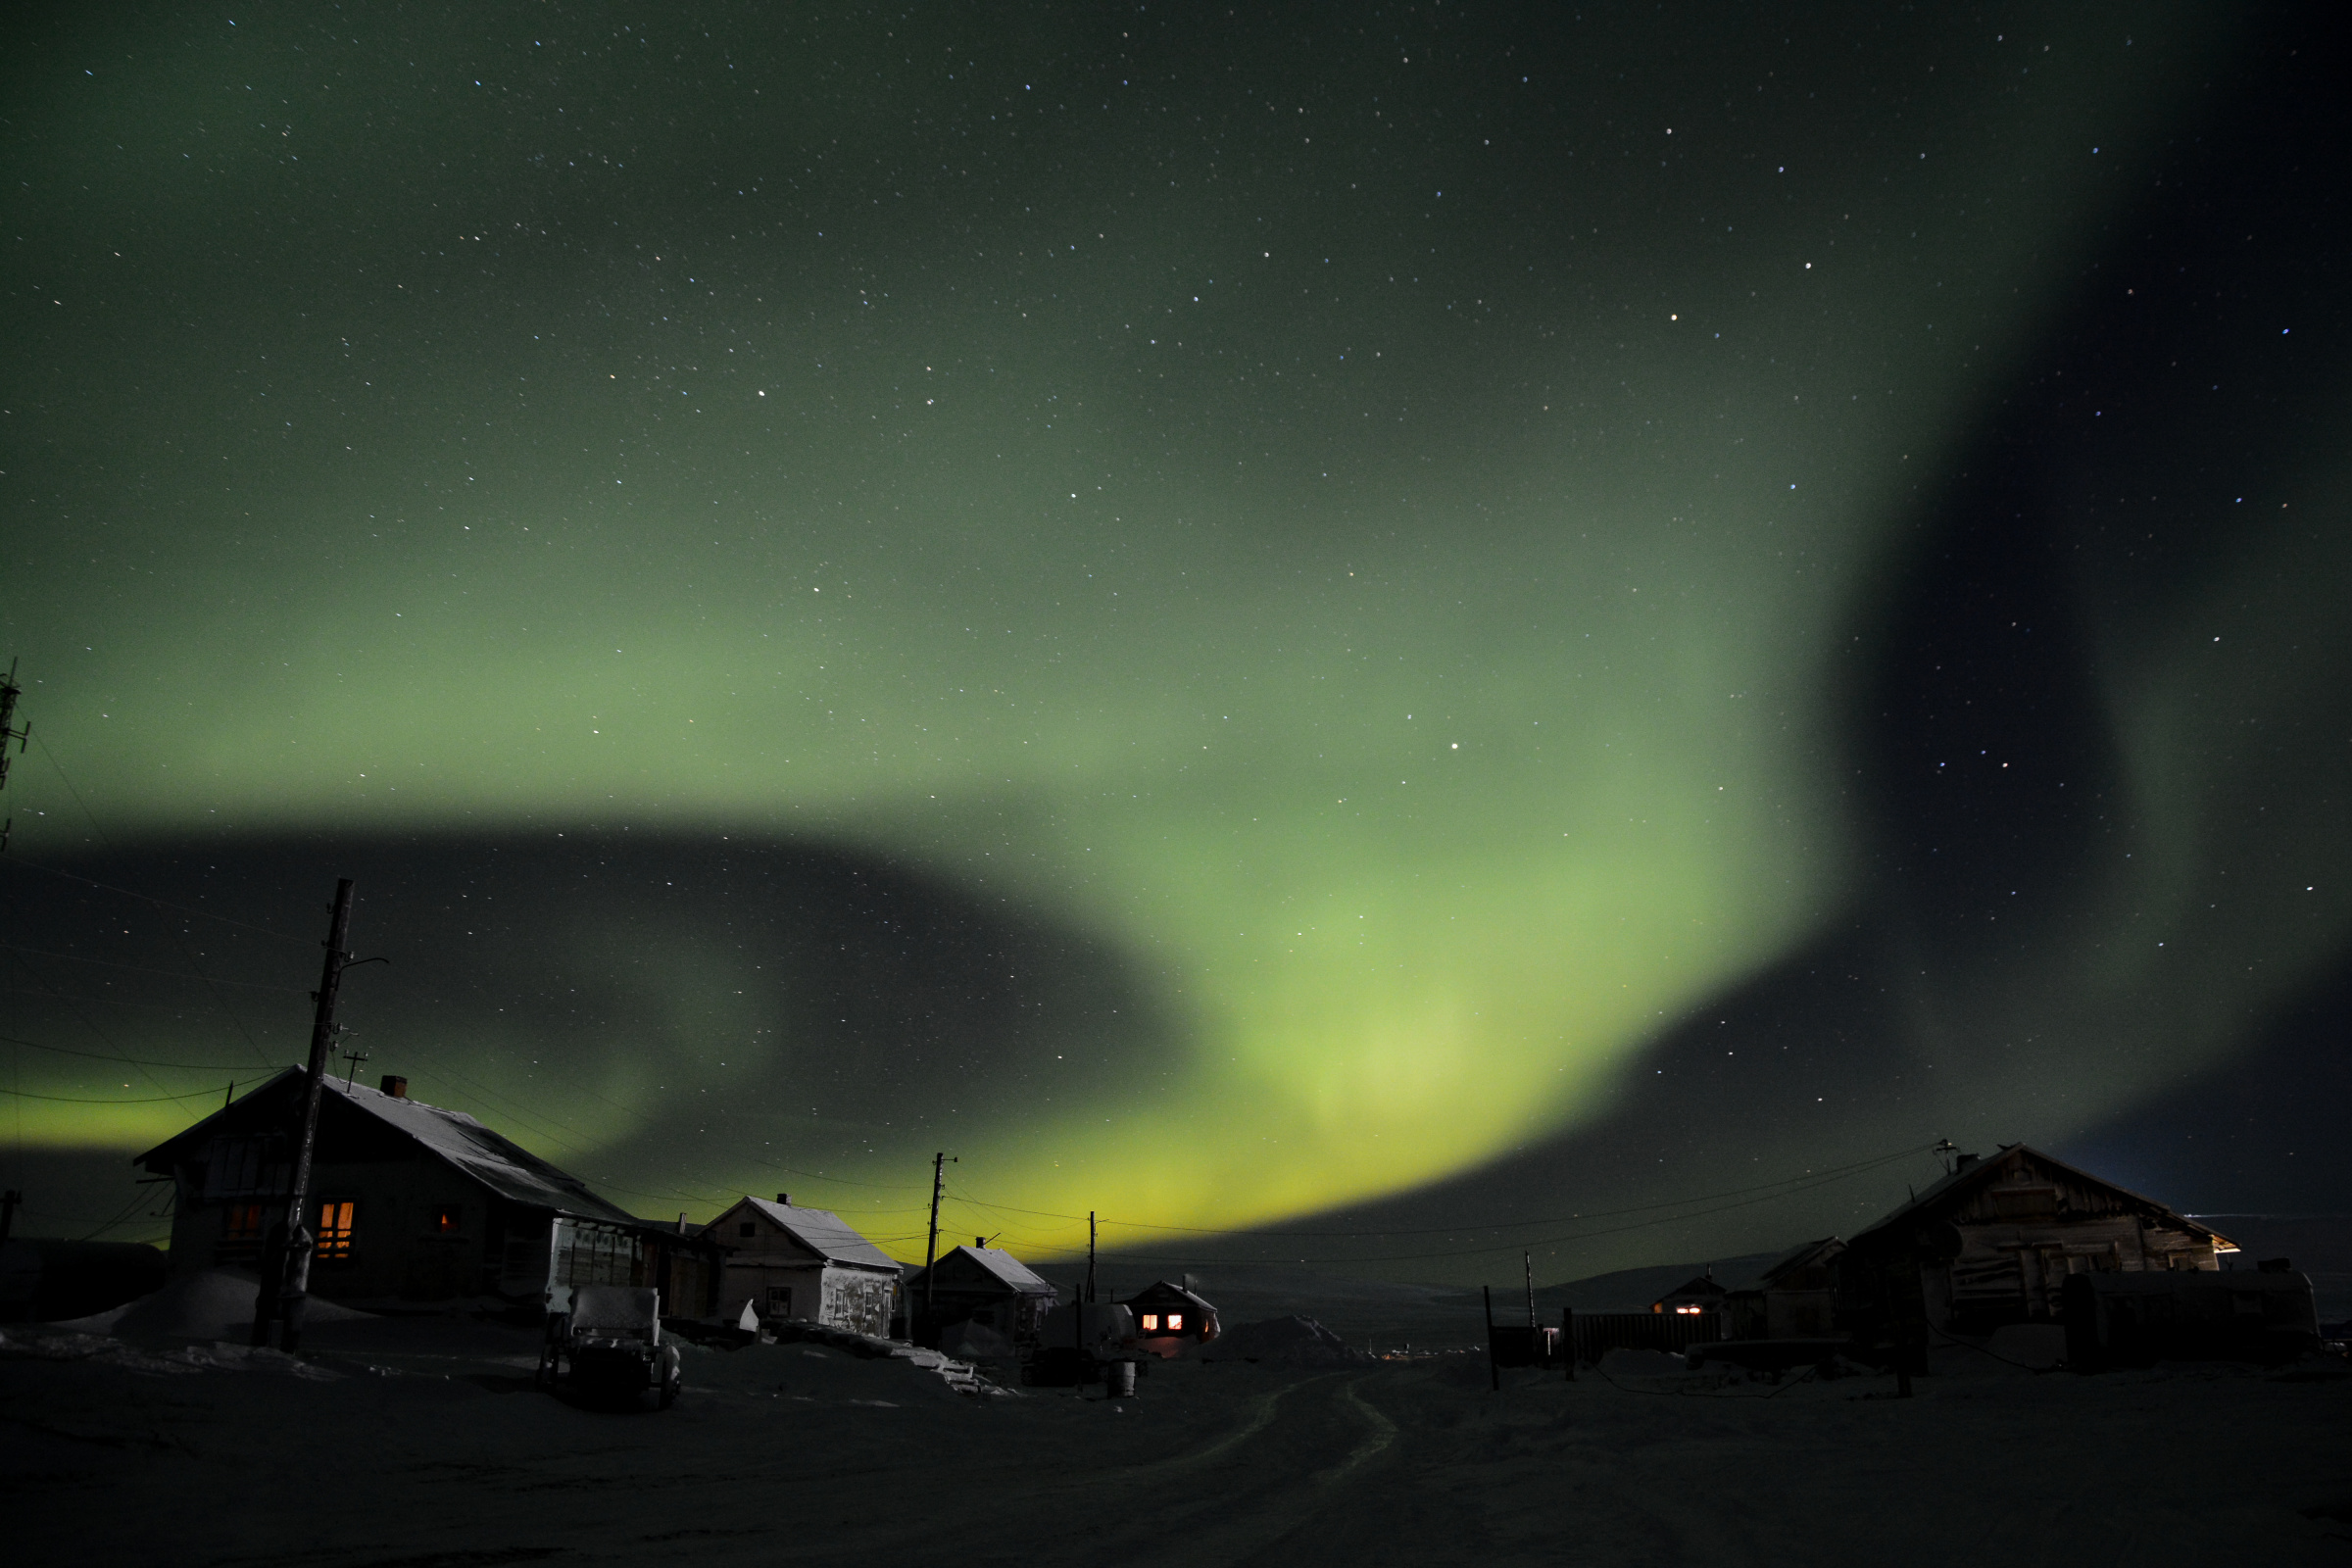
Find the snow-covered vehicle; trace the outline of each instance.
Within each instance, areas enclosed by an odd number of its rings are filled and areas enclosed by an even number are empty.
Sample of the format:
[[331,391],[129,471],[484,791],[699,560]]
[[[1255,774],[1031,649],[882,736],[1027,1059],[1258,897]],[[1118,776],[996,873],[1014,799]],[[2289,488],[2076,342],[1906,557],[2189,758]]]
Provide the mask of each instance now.
[[550,1311],[538,1381],[551,1387],[563,1382],[582,1396],[637,1402],[650,1391],[661,1409],[672,1405],[682,1385],[682,1359],[677,1345],[662,1341],[659,1291],[651,1288],[585,1285],[570,1288],[566,1311]]

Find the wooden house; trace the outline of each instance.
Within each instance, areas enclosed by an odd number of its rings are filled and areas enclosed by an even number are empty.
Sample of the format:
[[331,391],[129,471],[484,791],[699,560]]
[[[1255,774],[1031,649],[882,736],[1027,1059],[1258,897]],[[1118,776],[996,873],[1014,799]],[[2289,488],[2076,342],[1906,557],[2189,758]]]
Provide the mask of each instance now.
[[1690,1316],[1721,1310],[1729,1292],[1714,1279],[1711,1268],[1706,1273],[1692,1278],[1653,1301],[1650,1309],[1653,1314],[1676,1314]]
[[1200,1345],[1215,1339],[1222,1329],[1214,1306],[1188,1287],[1162,1280],[1138,1292],[1124,1303],[1133,1311],[1140,1348],[1160,1358],[1174,1358],[1187,1345]]
[[[716,1306],[717,1251],[709,1241],[637,1218],[590,1191],[583,1183],[465,1114],[408,1099],[405,1078],[386,1076],[377,1090],[324,1079],[314,1157],[310,1214],[317,1249],[309,1283],[314,1295],[347,1304],[483,1297],[560,1307],[574,1284],[618,1284],[659,1288],[667,1314],[705,1316]],[[282,1218],[305,1086],[305,1071],[290,1067],[246,1096],[134,1158],[138,1165],[172,1182],[174,1204],[170,1265],[175,1275],[211,1268],[257,1266],[269,1230]]]
[[1058,1291],[1004,1250],[989,1248],[977,1239],[973,1246],[956,1248],[907,1278],[905,1288],[917,1343],[935,1347],[946,1330],[967,1322],[992,1331],[1015,1347],[1035,1343],[1046,1313],[1058,1302]]
[[1750,1279],[1733,1283],[1724,1300],[1728,1337],[1736,1341],[1774,1340],[1827,1340],[1836,1335],[1836,1264],[1846,1244],[1833,1237],[1805,1243],[1771,1262]]
[[1836,1260],[1839,1316],[1867,1335],[1885,1337],[1906,1321],[1952,1333],[1986,1333],[2007,1323],[2062,1321],[2064,1281],[2076,1274],[2220,1270],[2220,1256],[2238,1250],[2228,1239],[2168,1207],[2022,1145],[2009,1145],[1988,1158],[1960,1154],[1952,1171],[1850,1242]]
[[829,1210],[792,1205],[787,1194],[778,1194],[773,1203],[746,1196],[704,1228],[704,1234],[726,1250],[719,1295],[721,1316],[737,1319],[748,1304],[761,1320],[801,1320],[877,1337],[889,1334],[900,1279],[900,1265]]

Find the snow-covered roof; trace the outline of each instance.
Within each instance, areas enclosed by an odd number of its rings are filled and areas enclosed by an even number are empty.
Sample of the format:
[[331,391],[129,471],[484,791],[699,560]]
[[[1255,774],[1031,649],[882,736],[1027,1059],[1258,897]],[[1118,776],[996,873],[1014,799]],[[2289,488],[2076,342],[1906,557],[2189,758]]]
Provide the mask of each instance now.
[[[591,1192],[584,1183],[485,1126],[469,1115],[356,1084],[350,1086],[329,1076],[321,1084],[326,1093],[404,1135],[451,1166],[510,1201],[578,1217],[638,1226],[649,1224]],[[300,1092],[305,1069],[288,1068],[255,1091],[135,1158],[136,1163],[149,1164],[180,1145],[217,1131],[216,1122],[244,1120],[258,1097],[283,1098]]]
[[1189,1303],[1196,1310],[1214,1314],[1214,1305],[1198,1293],[1185,1286],[1162,1279],[1136,1292],[1128,1298],[1128,1304],[1147,1303],[1152,1304],[1173,1299]]
[[[1057,1289],[1038,1276],[1007,1251],[984,1247],[958,1246],[940,1257],[936,1266],[945,1264],[959,1254],[1016,1294],[1027,1295],[1058,1296]],[[922,1272],[918,1270],[913,1278],[918,1283]]]
[[743,1201],[780,1228],[807,1250],[830,1261],[896,1271],[900,1265],[831,1211],[748,1198]]

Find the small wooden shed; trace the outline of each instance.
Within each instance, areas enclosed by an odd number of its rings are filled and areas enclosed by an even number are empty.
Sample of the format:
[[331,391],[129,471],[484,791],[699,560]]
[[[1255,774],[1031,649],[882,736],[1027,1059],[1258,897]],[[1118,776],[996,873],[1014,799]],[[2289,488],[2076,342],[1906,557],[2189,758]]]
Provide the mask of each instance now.
[[761,1320],[800,1320],[882,1338],[890,1332],[901,1266],[831,1211],[791,1204],[785,1193],[771,1202],[747,1196],[705,1226],[703,1233],[726,1250],[720,1294],[722,1317],[738,1318],[748,1304]]
[[1046,1313],[1058,1302],[1058,1289],[1035,1274],[1010,1253],[976,1242],[972,1246],[955,1248],[926,1270],[915,1270],[905,1285],[916,1343],[936,1347],[944,1330],[968,1322],[993,1331],[1016,1347],[1035,1342]]
[[1836,1335],[1836,1263],[1846,1244],[1832,1236],[1803,1244],[1766,1265],[1753,1278],[1734,1283],[1724,1302],[1729,1338],[1736,1341],[1827,1339]]

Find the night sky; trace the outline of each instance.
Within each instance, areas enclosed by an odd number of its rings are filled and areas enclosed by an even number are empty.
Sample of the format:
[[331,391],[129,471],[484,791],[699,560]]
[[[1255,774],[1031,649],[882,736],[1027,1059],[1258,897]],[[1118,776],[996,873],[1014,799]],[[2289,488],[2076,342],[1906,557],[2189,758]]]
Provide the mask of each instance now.
[[917,1256],[931,1152],[956,1153],[948,1228],[1043,1255],[1082,1243],[1087,1209],[1144,1258],[1294,1257],[1464,1280],[1536,1241],[1547,1277],[1852,1230],[1940,1169],[1928,1147],[2031,1141],[2190,1210],[2340,1208],[2352,992],[2352,667],[2346,61],[2321,8],[1751,6],[475,6],[17,9],[0,36],[0,658],[17,657],[33,737],[0,793],[7,1164],[34,1234],[158,1235],[124,1158],[301,1052],[333,879],[357,878],[354,1070],[478,1115],[651,1216],[789,1189]]

